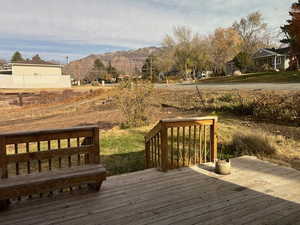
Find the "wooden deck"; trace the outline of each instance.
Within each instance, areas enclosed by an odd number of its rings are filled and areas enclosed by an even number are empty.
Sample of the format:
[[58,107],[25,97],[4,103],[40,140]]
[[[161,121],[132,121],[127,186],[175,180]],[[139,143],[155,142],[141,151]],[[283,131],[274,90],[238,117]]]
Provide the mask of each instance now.
[[258,160],[253,157],[243,157],[232,160],[233,168],[231,176],[221,176],[202,168],[196,167],[173,170],[166,173],[158,172],[156,168],[134,173],[111,177],[105,182],[100,193],[70,194],[53,198],[46,198],[39,200],[30,200],[17,204],[7,211],[0,213],[0,225],[15,224],[67,224],[78,225],[99,224],[103,225],[150,224],[160,225],[164,224],[181,225],[194,224],[231,225],[235,224],[288,225],[295,225],[300,224],[300,172],[292,169],[278,166]]

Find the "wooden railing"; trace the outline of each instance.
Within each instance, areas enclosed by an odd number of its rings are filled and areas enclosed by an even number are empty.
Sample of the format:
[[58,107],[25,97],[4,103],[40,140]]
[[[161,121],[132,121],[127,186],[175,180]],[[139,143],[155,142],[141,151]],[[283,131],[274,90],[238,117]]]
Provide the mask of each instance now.
[[209,162],[214,162],[217,158],[217,117],[201,117],[197,118],[175,119],[167,119],[159,121],[156,125],[145,137],[145,160],[146,168],[156,167],[166,172],[171,169],[198,164]]
[[0,166],[1,178],[4,179],[13,176],[29,174],[35,172],[40,172],[63,168],[83,165],[84,164],[98,164],[100,161],[99,128],[94,126],[84,126],[86,127],[69,128],[65,129],[47,130],[28,132],[6,133],[0,135]]

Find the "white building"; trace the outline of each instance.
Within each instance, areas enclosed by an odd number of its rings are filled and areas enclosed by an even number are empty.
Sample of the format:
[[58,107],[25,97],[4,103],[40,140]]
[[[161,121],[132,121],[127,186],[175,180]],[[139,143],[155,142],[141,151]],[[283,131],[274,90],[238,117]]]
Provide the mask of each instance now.
[[39,64],[17,63],[11,63],[4,66],[0,72],[0,88],[67,88],[71,87],[71,80],[69,75],[62,75],[62,65],[46,64]]

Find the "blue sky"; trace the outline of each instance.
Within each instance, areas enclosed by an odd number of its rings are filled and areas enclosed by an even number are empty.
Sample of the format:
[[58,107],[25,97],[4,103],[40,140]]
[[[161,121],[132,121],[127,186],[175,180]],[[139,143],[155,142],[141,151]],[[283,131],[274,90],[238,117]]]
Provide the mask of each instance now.
[[249,1],[241,0],[49,0],[0,0],[1,5],[0,22],[0,58],[9,59],[14,51],[19,50],[26,58],[38,53],[44,58],[64,61],[67,55],[72,60],[93,54],[152,46],[159,46],[160,42],[167,33],[171,33],[174,26],[186,25],[201,34],[211,33],[216,27],[228,27],[236,20],[258,10],[262,13],[271,30],[276,33],[280,25],[284,24],[288,16],[289,7],[296,0],[253,0]]

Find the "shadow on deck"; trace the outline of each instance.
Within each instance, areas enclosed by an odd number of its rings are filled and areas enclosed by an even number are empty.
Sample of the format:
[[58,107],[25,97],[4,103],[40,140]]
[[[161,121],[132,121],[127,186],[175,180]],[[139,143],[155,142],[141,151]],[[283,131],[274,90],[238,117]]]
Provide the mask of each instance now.
[[232,160],[232,174],[228,176],[221,176],[202,168],[196,166],[162,173],[154,169],[110,177],[104,184],[100,193],[76,193],[65,195],[50,199],[44,199],[24,202],[16,205],[8,211],[0,213],[0,224],[69,224],[76,225],[99,224],[104,225],[145,224],[178,224],[182,225],[189,224],[226,224],[230,225],[235,224],[293,225],[300,224],[300,172],[292,169],[278,166],[257,159],[253,157],[240,157]]

